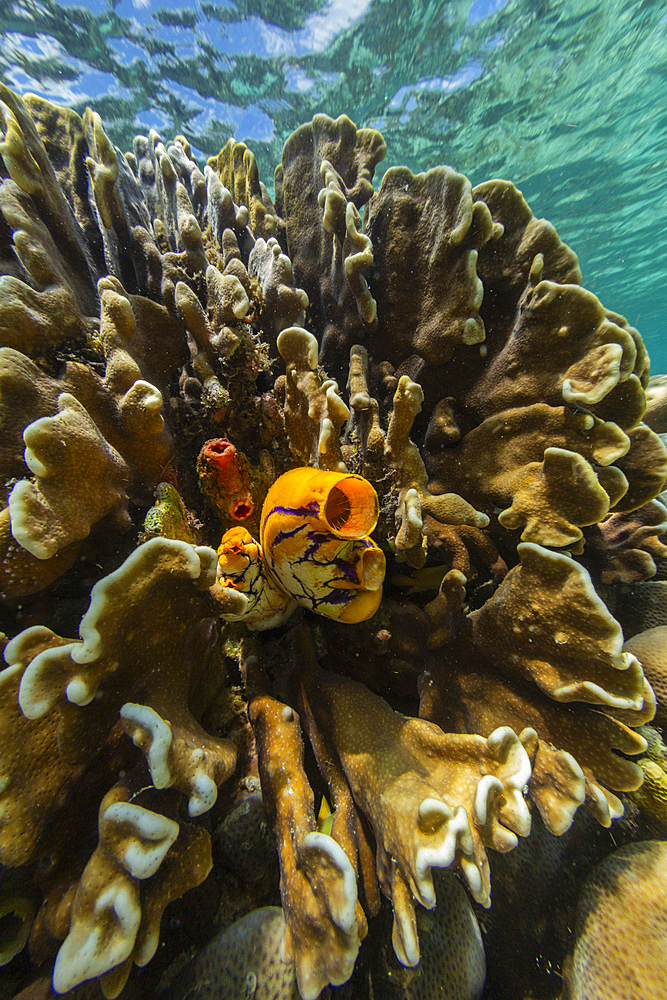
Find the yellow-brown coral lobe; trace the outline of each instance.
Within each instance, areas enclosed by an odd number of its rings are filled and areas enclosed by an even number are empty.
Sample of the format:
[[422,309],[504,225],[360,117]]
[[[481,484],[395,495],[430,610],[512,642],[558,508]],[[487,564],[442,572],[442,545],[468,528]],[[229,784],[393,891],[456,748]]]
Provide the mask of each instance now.
[[369,536],[376,526],[378,515],[378,498],[371,484],[361,477],[305,468],[288,471],[274,483],[266,497],[261,516],[262,551],[268,571],[294,600],[316,613],[348,623],[361,622],[373,616],[381,603],[385,564],[384,553]]
[[250,714],[258,743],[260,771],[266,803],[274,822],[281,860],[281,897],[288,925],[282,947],[283,959],[294,961],[300,993],[304,1000],[315,1000],[327,983],[340,984],[348,979],[355,961],[364,927],[363,914],[358,906],[354,870],[347,855],[334,838],[318,832],[314,811],[314,797],[303,766],[303,745],[298,717],[292,708],[268,696],[254,698],[250,706]]
[[[56,965],[56,988],[64,991],[90,977],[112,974],[121,980],[107,995],[116,996],[130,972],[132,956],[138,965],[149,961],[157,947],[162,913],[168,901],[204,879],[211,866],[208,834],[177,819],[178,789],[188,800],[188,812],[194,817],[213,807],[219,784],[233,771],[236,753],[230,741],[209,737],[188,708],[189,682],[210,639],[192,627],[207,611],[206,589],[214,580],[215,552],[157,537],[139,547],[120,568],[93,588],[90,608],[80,623],[80,640],[68,641],[39,626],[24,630],[6,646],[2,683],[18,686],[18,703],[25,718],[33,720],[31,732],[15,725],[3,743],[2,764],[8,776],[4,785],[2,854],[5,863],[30,862],[46,850],[52,850],[72,908],[66,920],[51,930],[51,939],[65,937]],[[99,846],[88,861],[83,841],[72,865],[64,844],[49,845],[54,826],[76,804],[77,782],[106,793],[99,811]],[[40,795],[35,782],[19,785],[20,768],[16,756],[28,738],[36,741],[35,751],[27,757],[30,767],[41,761],[47,777]],[[118,742],[118,721],[146,758],[133,758]],[[134,668],[144,657],[150,670],[139,683]],[[51,899],[48,891],[40,914],[45,921]],[[145,608],[155,602],[152,621],[145,620]],[[116,785],[107,771],[122,766]],[[79,820],[95,823],[95,811]]]
[[[0,86],[0,577],[6,668],[0,675],[0,898],[15,930],[4,957],[28,938],[29,957],[16,958],[18,990],[52,962],[59,991],[96,978],[111,998],[140,964],[142,996],[157,995],[167,956],[199,950],[218,928],[255,909],[228,937],[247,942],[248,927],[271,926],[271,947],[243,979],[242,989],[264,995],[281,948],[285,991],[307,999],[350,978],[353,996],[383,995],[382,956],[412,967],[420,958],[419,928],[437,927],[435,870],[455,867],[475,900],[512,905],[496,852],[522,853],[538,826],[546,837],[593,838],[580,806],[603,828],[622,817],[628,795],[657,822],[664,816],[664,755],[648,723],[665,695],[661,645],[667,614],[663,487],[667,470],[661,380],[648,384],[648,357],[639,332],[582,287],[577,257],[507,180],[477,186],[446,166],[418,174],[392,167],[375,193],[372,176],[387,147],[378,132],[320,114],[286,141],[272,204],[251,151],[234,140],[201,166],[182,135],[167,143],[153,131],[123,156],[92,110],[81,116],[35,97],[22,100]],[[273,828],[277,851],[263,867],[234,862],[233,821],[250,797],[248,848]],[[215,947],[202,954],[194,988],[207,998]],[[441,988],[404,970],[399,982],[420,997]],[[479,934],[471,933],[469,956],[478,993],[483,965]],[[494,963],[488,995],[508,994]],[[279,868],[282,915],[262,909],[275,902]],[[325,828],[317,823],[321,802],[331,809]]]
[[395,916],[394,947],[403,964],[415,965],[420,957],[415,933],[413,899],[430,908],[436,904],[431,869],[458,863],[476,901],[489,905],[489,868],[484,846],[506,851],[516,845],[516,835],[527,836],[531,819],[522,793],[530,775],[530,762],[516,735],[509,729],[496,729],[486,741],[480,736],[445,735],[437,726],[423,720],[410,719],[393,712],[385,702],[354,682],[318,670],[304,675],[303,700],[328,754],[335,751],[357,807],[367,817],[374,831],[377,847],[377,869],[381,887],[392,901]]

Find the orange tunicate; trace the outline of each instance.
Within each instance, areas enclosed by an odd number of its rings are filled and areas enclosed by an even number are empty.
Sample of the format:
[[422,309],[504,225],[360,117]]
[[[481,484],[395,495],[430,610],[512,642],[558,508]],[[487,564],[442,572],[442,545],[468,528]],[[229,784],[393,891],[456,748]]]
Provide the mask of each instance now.
[[197,470],[200,487],[209,500],[224,514],[239,522],[247,520],[253,512],[254,507],[250,487],[247,459],[225,438],[209,439],[201,449],[197,461]]
[[379,510],[377,495],[371,484],[361,476],[307,468],[298,468],[285,473],[271,487],[264,503],[261,518],[261,545],[266,570],[295,601],[314,612],[347,623],[356,623],[372,617],[379,607],[385,571],[384,553],[369,536],[377,522]]
[[377,495],[371,484],[361,476],[303,467],[291,470],[278,478],[269,489],[261,514],[261,546],[244,527],[232,527],[224,534],[218,552],[218,573],[216,587],[221,590],[232,588],[246,597],[246,606],[238,613],[221,615],[226,620],[243,620],[252,631],[274,628],[289,617],[298,604],[319,615],[352,625],[372,617],[381,605],[386,556],[370,536],[377,523],[379,508]]
[[251,630],[265,630],[283,623],[296,608],[296,604],[283,589],[265,573],[259,544],[244,527],[236,526],[225,532],[218,550],[218,569],[214,592],[224,589],[231,588],[246,596],[246,604],[241,612],[222,616],[229,621],[243,620]]

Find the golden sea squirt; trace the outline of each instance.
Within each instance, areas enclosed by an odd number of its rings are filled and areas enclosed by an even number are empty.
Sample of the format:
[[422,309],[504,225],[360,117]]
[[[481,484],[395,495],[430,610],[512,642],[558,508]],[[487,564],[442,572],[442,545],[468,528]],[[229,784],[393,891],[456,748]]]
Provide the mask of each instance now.
[[213,595],[223,600],[232,589],[245,598],[245,603],[233,612],[221,614],[225,621],[243,621],[250,630],[261,631],[276,627],[286,621],[297,605],[289,596],[265,571],[260,545],[245,528],[239,526],[230,529],[224,534],[217,551],[218,563],[216,581],[212,589]]
[[318,614],[350,624],[368,620],[377,610],[381,601],[385,567],[384,553],[369,536],[377,522],[379,509],[377,495],[370,483],[361,476],[308,468],[296,468],[282,475],[269,490],[261,513],[261,547],[243,529],[231,529],[223,536],[218,552],[219,567],[216,588],[233,588],[247,597],[246,610],[234,618],[242,620],[254,631],[275,627],[289,616],[297,603]]
[[377,495],[371,484],[361,476],[307,468],[298,468],[281,475],[268,492],[261,514],[261,545],[267,571],[295,601],[314,612],[346,623],[356,623],[372,617],[380,605],[385,569],[384,553],[369,536],[377,522],[379,510]]

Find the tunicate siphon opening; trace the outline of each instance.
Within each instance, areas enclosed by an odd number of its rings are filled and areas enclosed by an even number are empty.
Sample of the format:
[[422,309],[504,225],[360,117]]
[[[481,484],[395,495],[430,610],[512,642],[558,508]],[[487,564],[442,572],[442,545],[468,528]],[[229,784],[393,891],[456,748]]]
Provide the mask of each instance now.
[[240,501],[234,504],[232,512],[233,518],[240,521],[246,519],[252,514],[253,508],[252,501],[249,500],[245,501]]
[[361,576],[364,588],[370,591],[375,591],[382,587],[385,575],[386,566],[386,562],[384,554],[381,549],[373,548],[369,548],[364,551],[362,559]]
[[217,457],[232,457],[235,448],[227,441],[223,439],[214,439],[205,443],[205,446],[211,455]]
[[378,516],[378,502],[376,493],[370,483],[360,477],[350,476],[343,479],[329,491],[324,507],[324,517],[331,530],[341,538],[360,538],[370,533],[376,525]]

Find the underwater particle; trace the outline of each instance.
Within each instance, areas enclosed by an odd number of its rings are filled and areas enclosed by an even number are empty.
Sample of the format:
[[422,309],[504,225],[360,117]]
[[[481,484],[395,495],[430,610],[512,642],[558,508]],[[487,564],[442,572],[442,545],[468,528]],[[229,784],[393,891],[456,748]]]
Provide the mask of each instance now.
[[250,485],[250,471],[248,459],[230,442],[222,437],[206,441],[197,458],[197,472],[201,490],[213,505],[224,515],[237,522],[245,521],[253,514],[254,506]]
[[563,1000],[665,1000],[665,974],[664,957],[667,952],[667,842],[658,840],[629,844],[607,857],[586,882],[578,903],[574,950],[565,962]]

